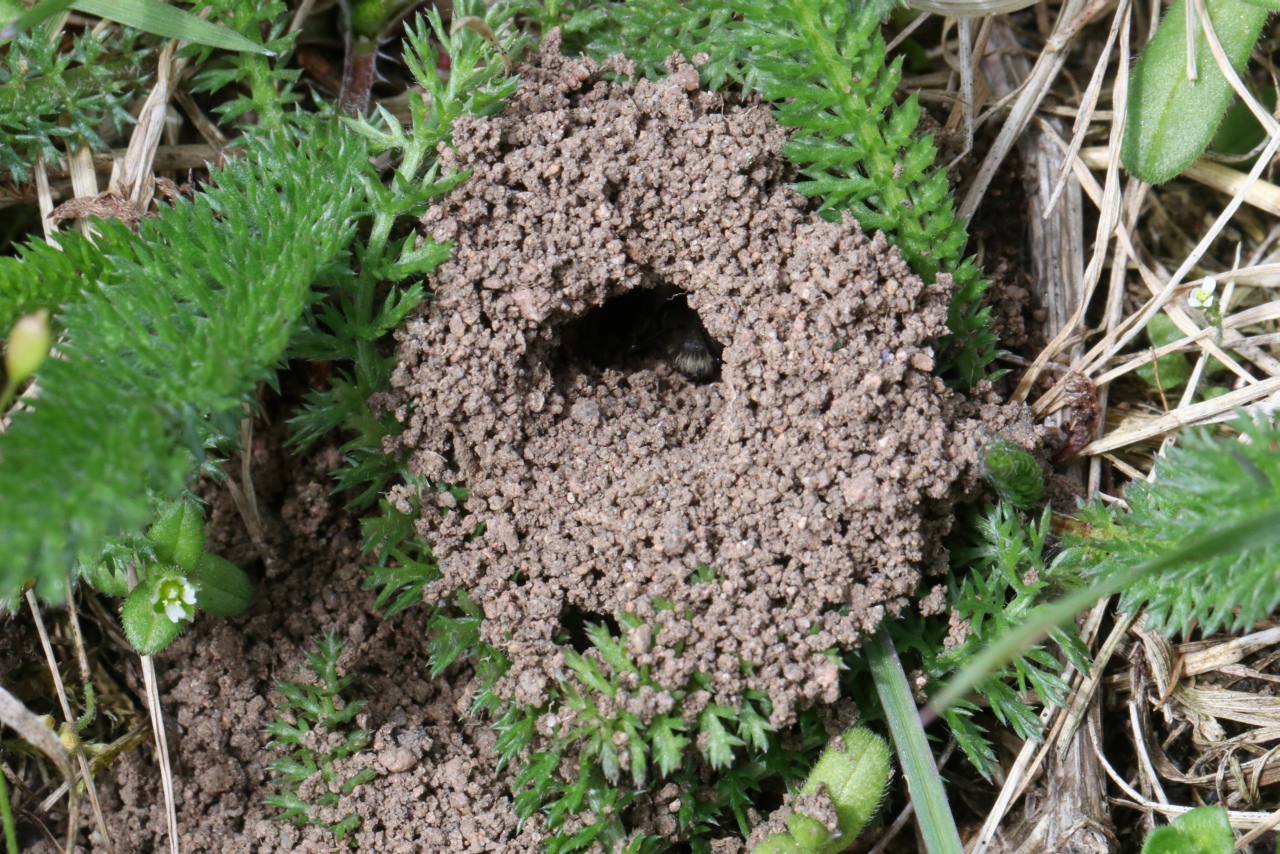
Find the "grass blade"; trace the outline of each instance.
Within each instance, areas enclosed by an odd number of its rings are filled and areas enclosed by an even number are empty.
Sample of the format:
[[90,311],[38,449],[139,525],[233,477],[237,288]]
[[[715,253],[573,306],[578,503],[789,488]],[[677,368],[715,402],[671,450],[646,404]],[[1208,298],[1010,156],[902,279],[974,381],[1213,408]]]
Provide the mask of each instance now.
[[900,763],[916,812],[918,825],[929,854],[961,854],[964,850],[949,805],[945,789],[921,722],[911,689],[891,639],[883,627],[866,644],[865,650],[876,687],[888,722]]
[[270,51],[231,30],[202,19],[189,12],[168,5],[158,0],[77,0],[71,4],[76,10],[118,22],[133,28],[164,37],[235,51],[247,51],[261,54],[274,55]]

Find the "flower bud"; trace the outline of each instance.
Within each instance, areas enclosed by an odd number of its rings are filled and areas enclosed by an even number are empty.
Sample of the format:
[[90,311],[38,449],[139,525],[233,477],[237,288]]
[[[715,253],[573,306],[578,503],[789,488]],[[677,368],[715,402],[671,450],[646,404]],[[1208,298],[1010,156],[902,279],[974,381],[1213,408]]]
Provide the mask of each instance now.
[[46,358],[51,348],[52,336],[48,320],[48,311],[41,310],[22,318],[15,324],[8,338],[5,354],[5,366],[8,384],[15,385],[32,375]]

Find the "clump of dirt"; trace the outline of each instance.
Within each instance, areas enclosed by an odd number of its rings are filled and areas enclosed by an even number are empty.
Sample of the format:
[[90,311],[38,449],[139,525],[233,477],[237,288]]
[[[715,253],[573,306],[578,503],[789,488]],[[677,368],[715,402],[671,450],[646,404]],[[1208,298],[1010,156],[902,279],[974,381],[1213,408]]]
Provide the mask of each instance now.
[[[940,537],[950,528],[953,502],[974,486],[978,450],[986,436],[1024,417],[1020,408],[965,402],[934,376],[934,342],[944,333],[950,282],[926,287],[881,236],[867,237],[854,222],[826,223],[794,189],[782,149],[788,135],[759,104],[730,105],[717,93],[699,91],[697,70],[674,56],[666,80],[629,82],[627,64],[562,57],[554,37],[521,73],[522,89],[501,116],[458,120],[445,167],[474,170],[471,178],[422,220],[431,238],[455,243],[452,255],[430,282],[436,301],[401,332],[394,392],[381,402],[407,426],[398,443],[412,451],[411,466],[433,482],[465,482],[471,494],[459,507],[447,492],[420,519],[420,531],[434,543],[444,577],[425,593],[430,602],[464,588],[485,611],[484,636],[514,660],[498,691],[525,704],[541,704],[573,623],[631,611],[655,629],[638,659],[667,690],[680,690],[695,671],[713,675],[717,702],[734,703],[747,688],[769,693],[775,726],[792,722],[798,704],[836,701],[839,673],[824,650],[854,646],[886,616],[907,607],[923,578],[946,568]],[[671,354],[694,351],[701,372]]]

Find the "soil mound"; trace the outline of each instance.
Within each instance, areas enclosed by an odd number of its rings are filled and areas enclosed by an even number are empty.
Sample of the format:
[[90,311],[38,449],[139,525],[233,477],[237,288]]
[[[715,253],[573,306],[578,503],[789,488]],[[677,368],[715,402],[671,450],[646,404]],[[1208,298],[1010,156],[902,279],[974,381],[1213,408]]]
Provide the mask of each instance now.
[[666,80],[626,82],[627,66],[562,57],[554,40],[522,72],[522,90],[499,117],[460,120],[445,164],[474,174],[422,221],[432,238],[455,243],[451,258],[430,281],[435,302],[402,332],[392,399],[415,470],[435,482],[466,483],[471,495],[445,515],[432,505],[419,524],[435,547],[444,576],[426,595],[428,602],[464,588],[485,611],[484,635],[515,662],[499,690],[523,703],[540,704],[574,626],[627,611],[652,626],[630,648],[663,687],[679,691],[695,672],[712,675],[716,702],[733,704],[747,688],[769,693],[775,726],[792,721],[797,703],[837,700],[838,666],[824,651],[855,645],[887,615],[906,607],[923,578],[945,568],[939,538],[950,526],[953,498],[971,487],[978,445],[1017,412],[965,403],[933,376],[933,342],[944,333],[949,281],[927,288],[880,235],[867,238],[853,222],[826,223],[794,189],[782,149],[787,137],[763,105],[734,105],[698,88],[698,72],[675,56]]

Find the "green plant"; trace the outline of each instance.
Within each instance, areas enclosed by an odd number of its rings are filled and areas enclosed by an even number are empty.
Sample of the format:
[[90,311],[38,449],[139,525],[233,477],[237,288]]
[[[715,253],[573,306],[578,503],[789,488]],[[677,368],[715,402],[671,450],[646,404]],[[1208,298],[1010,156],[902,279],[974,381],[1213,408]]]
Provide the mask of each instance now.
[[232,32],[209,22],[192,13],[166,4],[158,0],[42,0],[24,13],[20,4],[15,4],[10,18],[10,8],[0,9],[0,44],[46,20],[54,19],[71,9],[117,22],[131,28],[165,38],[202,44],[227,50],[261,52],[262,48]]
[[[1219,67],[1198,19],[1193,17],[1196,79],[1188,79],[1188,22],[1186,0],[1176,0],[1164,16],[1156,32],[1132,70],[1130,78],[1127,118],[1121,152],[1122,163],[1131,174],[1149,183],[1161,183],[1178,175],[1204,151],[1217,132],[1235,92]],[[1206,0],[1205,7],[1228,61],[1237,74],[1243,70],[1271,11],[1280,8],[1276,3],[1247,0]]]
[[[927,676],[926,693],[933,694],[954,673],[960,670],[982,650],[1025,621],[1047,600],[1081,585],[1081,568],[1049,562],[1045,549],[1051,514],[1047,507],[1038,520],[1024,521],[1017,511],[1004,503],[988,506],[982,513],[972,512],[960,527],[971,540],[953,546],[946,614],[927,619],[907,612],[887,627],[903,656]],[[1040,721],[1026,694],[1033,689],[1040,702],[1063,705],[1069,688],[1057,674],[1064,665],[1047,649],[1033,645],[985,676],[976,687],[997,719],[1024,739],[1040,738]],[[995,770],[995,756],[980,726],[972,717],[979,707],[968,699],[950,705],[942,714],[966,755],[978,771],[988,778]],[[1089,654],[1072,627],[1054,628],[1049,636],[1072,665],[1083,672],[1089,665]]]
[[16,827],[8,793],[8,784],[4,774],[0,772],[0,825],[3,829],[8,854],[19,854],[16,831]]
[[1170,825],[1156,828],[1149,833],[1142,849],[1142,854],[1230,854],[1234,849],[1235,840],[1231,828],[1227,811],[1220,807],[1207,806],[1193,809],[1176,818]]
[[[1191,366],[1185,354],[1177,352],[1172,352],[1158,357],[1153,361],[1137,368],[1136,373],[1148,384],[1160,390],[1172,390],[1182,385],[1190,377]],[[1152,346],[1157,348],[1185,337],[1168,316],[1161,313],[1152,317],[1146,329],[1146,333]]]
[[838,854],[851,846],[881,804],[890,776],[889,746],[881,737],[863,727],[845,730],[838,741],[833,741],[822,754],[799,791],[798,795],[824,798],[835,814],[834,824],[796,809],[786,819],[787,831],[771,835],[752,849],[752,854]]
[[[202,513],[190,499],[171,502],[161,508],[141,548],[118,551],[83,569],[83,576],[98,592],[125,598],[121,618],[126,637],[140,654],[153,654],[169,644],[195,618],[196,608],[217,616],[231,616],[245,609],[252,598],[253,585],[243,571],[225,559],[204,550],[205,537]],[[138,583],[130,591],[127,578],[127,566],[134,566]]]
[[1028,509],[1039,501],[1044,487],[1044,476],[1042,466],[1030,453],[1013,441],[1003,437],[992,437],[982,449],[983,475],[996,491],[1001,500],[1018,509]]
[[8,45],[0,62],[0,162],[20,183],[29,180],[32,164],[38,156],[54,162],[60,153],[54,141],[69,143],[77,139],[98,150],[107,147],[99,132],[103,125],[121,127],[134,122],[125,107],[149,80],[141,65],[149,50],[139,46],[136,33],[113,31],[100,39],[89,31],[70,41],[68,48],[46,39],[42,33],[20,35]]
[[[1165,392],[1182,387],[1191,376],[1192,366],[1186,355],[1180,352],[1170,352],[1158,357],[1153,361],[1139,366],[1135,371],[1139,377],[1152,387]],[[1185,336],[1167,315],[1160,313],[1152,317],[1145,331],[1152,346],[1158,348],[1180,340]],[[1205,286],[1192,292],[1188,299],[1192,307],[1201,309],[1211,323],[1221,323],[1220,307],[1213,297],[1217,282],[1209,276]],[[1221,374],[1227,368],[1215,358],[1210,358],[1202,373],[1206,378]],[[1200,389],[1203,396],[1208,397],[1226,393],[1230,388],[1209,386]]]
[[[309,393],[305,409],[291,420],[293,446],[302,449],[335,428],[351,434],[341,449],[348,463],[335,474],[336,490],[356,489],[355,507],[364,507],[378,499],[381,513],[364,521],[364,552],[378,554],[368,585],[380,589],[380,608],[395,598],[388,616],[419,601],[424,585],[438,576],[429,545],[414,532],[413,523],[422,507],[415,496],[400,505],[381,497],[397,479],[411,485],[415,495],[429,486],[406,469],[402,456],[385,452],[383,441],[402,430],[392,413],[370,410],[369,399],[387,387],[396,359],[382,350],[379,343],[425,296],[419,279],[448,257],[450,246],[426,239],[416,248],[413,236],[392,241],[392,228],[401,217],[420,215],[427,205],[466,178],[466,174],[440,174],[436,161],[438,146],[450,142],[453,123],[461,115],[490,115],[500,110],[518,83],[494,57],[500,51],[518,53],[523,42],[521,36],[509,36],[495,49],[472,30],[449,33],[436,9],[406,30],[406,64],[428,96],[410,92],[411,127],[407,133],[398,119],[383,110],[376,119],[354,118],[349,124],[368,142],[372,153],[399,157],[389,186],[369,183],[374,204],[369,236],[360,250],[360,270],[332,288],[329,299],[307,311],[305,331],[294,341],[293,356],[338,364],[330,391]],[[455,10],[455,17],[485,13],[490,26],[499,30],[508,12],[500,5],[486,12],[479,3],[461,2]],[[447,80],[441,77],[432,34],[449,58],[450,72]]]
[[[1137,481],[1126,496],[1129,512],[1094,501],[1081,510],[1082,529],[1067,536],[1055,567],[1086,574],[1098,583],[1121,577],[1136,567],[1174,552],[1181,546],[1230,527],[1265,519],[1280,511],[1280,458],[1274,450],[1280,441],[1280,428],[1261,419],[1241,418],[1231,425],[1240,432],[1240,441],[1215,437],[1211,430],[1189,430],[1157,465],[1155,482]],[[1149,626],[1171,632],[1186,632],[1196,623],[1206,635],[1223,628],[1240,631],[1269,616],[1280,603],[1280,588],[1274,582],[1280,545],[1273,543],[1244,551],[1211,554],[1152,573],[1145,573],[1123,589],[1120,607],[1127,613],[1145,607]]]
[[282,0],[209,0],[210,18],[225,26],[226,30],[252,46],[253,50],[230,53],[211,60],[211,50],[206,46],[191,45],[183,51],[184,55],[194,57],[201,67],[193,82],[193,91],[215,93],[231,85],[236,95],[215,108],[225,121],[233,121],[252,113],[256,121],[256,133],[277,128],[285,121],[286,110],[296,101],[294,87],[302,71],[286,67],[287,54],[292,51],[297,32],[287,32],[288,8]]
[[[118,221],[100,222],[97,240],[102,257],[92,274],[39,292],[48,297],[80,285],[82,294],[59,309],[56,303],[36,306],[56,311],[58,359],[48,359],[38,368],[39,405],[12,412],[10,428],[0,438],[0,543],[7,557],[0,574],[0,597],[12,598],[28,579],[35,579],[43,599],[62,599],[67,570],[95,558],[110,535],[136,535],[152,517],[152,499],[175,499],[204,463],[207,443],[232,434],[259,382],[270,380],[307,305],[315,299],[312,287],[341,275],[357,216],[366,204],[365,182],[373,180],[364,145],[332,120],[299,118],[296,125],[250,142],[245,156],[212,173],[215,184],[191,201],[180,201],[157,218],[143,220],[136,235]],[[63,260],[44,266],[58,253],[29,249],[19,262],[28,281],[69,271]],[[16,296],[0,291],[0,313],[14,312],[14,299],[30,310],[33,292],[23,288]]]
[[[367,703],[363,700],[344,701],[341,695],[350,685],[354,676],[337,676],[337,663],[347,643],[328,632],[318,643],[316,652],[306,652],[307,666],[314,674],[318,684],[281,681],[275,686],[285,700],[279,707],[282,712],[292,712],[293,723],[282,717],[268,723],[264,731],[273,737],[267,749],[291,748],[291,756],[272,761],[269,768],[281,777],[281,793],[264,796],[265,803],[283,810],[279,818],[301,825],[314,825],[330,830],[341,843],[360,826],[360,817],[351,813],[334,822],[325,822],[315,815],[318,809],[336,805],[340,799],[376,776],[373,767],[365,766],[343,778],[334,764],[361,752],[369,743],[370,733],[365,729],[349,727],[356,715]],[[299,791],[305,783],[318,774],[324,792],[309,802]],[[321,732],[343,735],[342,740],[330,749],[322,752],[315,748],[317,734]]]
[[[519,766],[514,778],[515,808],[523,822],[540,812],[549,834],[546,845],[551,854],[587,850],[597,842],[608,851],[662,851],[673,841],[634,835],[628,826],[625,809],[639,796],[672,781],[681,791],[676,815],[681,834],[696,852],[707,852],[719,826],[734,826],[746,837],[753,827],[748,815],[763,788],[796,780],[805,773],[829,740],[815,712],[802,713],[790,750],[780,747],[783,736],[767,723],[771,709],[766,696],[752,693],[735,708],[710,702],[711,676],[696,673],[683,690],[668,693],[649,678],[648,668],[633,664],[631,649],[643,644],[651,629],[636,615],[619,615],[622,637],[614,637],[603,624],[587,627],[588,650],[581,653],[562,646],[566,664],[544,702],[535,708],[502,701],[491,689],[510,664],[501,653],[480,639],[481,612],[463,595],[455,611],[438,611],[431,619],[432,677],[436,677],[457,660],[473,660],[481,681],[471,711],[490,715],[498,734],[499,769]],[[582,826],[570,831],[563,828],[574,815]],[[653,704],[628,702],[632,698],[650,696]]]
[[916,133],[921,110],[914,94],[897,104],[893,95],[901,79],[902,56],[889,63],[879,25],[893,5],[885,0],[848,4],[841,0],[730,0],[647,0],[625,3],[547,3],[534,7],[533,14],[543,25],[563,24],[570,49],[582,47],[598,58],[621,52],[637,62],[639,73],[649,76],[665,73],[661,63],[677,49],[687,58],[704,53],[709,59],[699,67],[705,84],[718,87],[731,81],[772,101],[778,123],[795,130],[784,151],[805,177],[795,188],[822,201],[821,215],[836,221],[848,212],[868,231],[881,230],[920,276],[932,284],[940,273],[950,275],[954,289],[939,371],[958,385],[969,386],[982,379],[995,353],[988,310],[979,305],[986,285],[972,258],[963,256],[968,238],[964,221],[956,217],[945,170],[935,168],[936,149],[930,136]]

